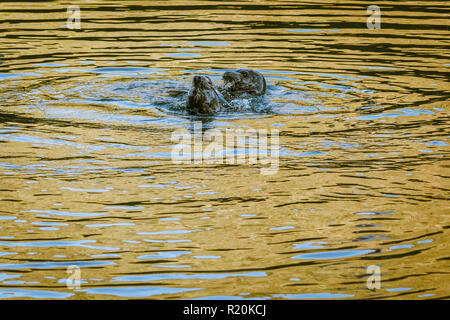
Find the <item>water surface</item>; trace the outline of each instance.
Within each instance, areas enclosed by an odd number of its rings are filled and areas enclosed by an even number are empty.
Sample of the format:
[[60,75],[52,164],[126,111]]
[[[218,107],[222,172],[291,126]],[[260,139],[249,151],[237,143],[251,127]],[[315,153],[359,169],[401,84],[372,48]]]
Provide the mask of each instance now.
[[[66,1],[6,2],[0,3],[1,54],[0,81],[0,298],[59,299],[115,299],[138,298],[169,299],[365,299],[396,298],[421,299],[449,297],[449,126],[449,8],[445,1],[377,1],[381,9],[381,29],[367,29],[366,1],[311,1],[304,3],[293,1],[78,1],[81,11],[81,30],[68,30]],[[205,128],[279,129],[280,152],[279,169],[275,175],[261,175],[258,165],[234,165],[176,164],[171,160],[173,130],[192,127],[194,119],[183,112],[183,99],[168,92],[187,89],[194,74],[210,75],[217,83],[224,71],[243,67],[259,70],[268,82],[268,93],[262,102],[245,104],[202,121]],[[366,284],[368,266],[381,267],[381,289],[369,290]],[[80,267],[80,290],[66,287],[68,266]]]

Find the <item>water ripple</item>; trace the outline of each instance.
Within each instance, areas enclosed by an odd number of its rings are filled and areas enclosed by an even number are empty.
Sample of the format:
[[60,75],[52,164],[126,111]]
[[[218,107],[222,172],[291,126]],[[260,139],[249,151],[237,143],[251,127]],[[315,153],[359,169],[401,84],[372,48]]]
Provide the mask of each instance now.
[[[61,1],[39,2],[39,6],[21,7],[11,2],[0,2],[0,12],[6,25],[0,57],[0,264],[0,299],[116,299],[139,298],[198,299],[423,299],[448,297],[448,178],[446,160],[449,156],[448,75],[448,9],[444,2],[382,2],[381,29],[367,29],[367,3],[295,2],[220,2],[188,3],[128,2],[112,0],[105,5],[81,6],[81,30],[67,30],[67,4]],[[202,122],[202,130],[256,129],[279,130],[278,172],[270,176],[261,175],[259,163],[179,164],[172,162],[174,129],[193,131],[195,121]],[[244,67],[260,71],[266,79],[266,95],[259,99],[239,99],[216,116],[192,117],[185,110],[185,99],[194,75],[207,75],[219,86],[224,72]],[[70,265],[81,267],[81,290],[63,291]],[[369,266],[381,268],[381,289],[368,290]],[[253,155],[255,150],[225,146],[223,154]],[[248,145],[259,146],[255,138]]]

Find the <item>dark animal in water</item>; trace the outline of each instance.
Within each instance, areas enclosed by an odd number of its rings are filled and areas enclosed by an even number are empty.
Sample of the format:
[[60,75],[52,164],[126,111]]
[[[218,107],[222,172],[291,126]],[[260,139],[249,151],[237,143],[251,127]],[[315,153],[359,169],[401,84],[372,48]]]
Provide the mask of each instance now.
[[193,81],[193,85],[188,94],[186,102],[186,110],[192,115],[203,114],[210,115],[218,112],[223,108],[231,108],[229,102],[240,97],[259,96],[264,95],[266,90],[266,82],[262,74],[256,71],[249,69],[236,69],[238,70],[225,72],[222,77],[223,81],[223,85],[217,90],[213,84],[212,80],[206,76],[194,76]]
[[256,96],[260,96],[265,94],[266,88],[266,83],[265,79],[262,74],[254,70],[248,69],[238,69],[234,71],[228,71],[223,74],[222,78],[224,83],[222,87],[219,89],[223,96],[227,101],[230,101],[244,95]]
[[206,76],[194,76],[193,81],[193,87],[189,90],[186,102],[186,110],[191,114],[213,114],[218,112],[221,110],[221,106],[229,106],[228,102],[224,98],[220,92],[215,88],[210,78]]

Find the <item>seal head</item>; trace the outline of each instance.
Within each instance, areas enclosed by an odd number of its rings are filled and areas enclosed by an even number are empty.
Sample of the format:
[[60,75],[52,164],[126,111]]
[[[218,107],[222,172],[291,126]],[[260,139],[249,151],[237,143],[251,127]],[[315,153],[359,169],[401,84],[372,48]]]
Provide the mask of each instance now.
[[186,109],[189,113],[194,115],[201,114],[213,114],[220,111],[221,105],[220,103],[221,97],[220,98],[217,91],[214,87],[212,82],[210,78],[206,76],[194,76],[193,81],[193,86],[189,91],[188,96],[186,102]]
[[220,90],[226,100],[229,101],[242,95],[243,94],[247,94],[255,96],[260,96],[265,94],[266,88],[266,82],[262,74],[254,70],[248,69],[238,69],[234,71],[228,71],[223,74],[222,78],[224,84]]

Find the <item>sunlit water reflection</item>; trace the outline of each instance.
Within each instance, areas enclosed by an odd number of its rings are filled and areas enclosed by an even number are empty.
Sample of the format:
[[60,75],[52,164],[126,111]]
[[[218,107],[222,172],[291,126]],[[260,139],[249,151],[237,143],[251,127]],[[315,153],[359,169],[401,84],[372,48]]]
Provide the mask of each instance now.
[[[82,11],[81,30],[66,29],[67,6],[58,2],[2,2],[0,76],[0,298],[74,299],[137,298],[178,299],[251,299],[444,298],[449,296],[448,144],[448,68],[448,6],[442,1],[382,2],[382,29],[366,28],[367,3],[355,0],[347,4],[316,1],[303,4],[291,2],[135,2],[79,2]],[[260,165],[176,164],[171,160],[173,130],[180,128],[191,129],[194,120],[202,120],[205,128],[279,129],[280,150],[279,169],[275,175],[260,175]],[[224,71],[244,67],[261,71],[269,86],[264,99],[235,101],[233,108],[208,119],[195,119],[184,112],[184,97],[194,74],[205,74],[218,83]],[[381,267],[381,288],[371,291],[367,286],[367,266]],[[80,267],[80,289],[67,288],[68,266]]]

